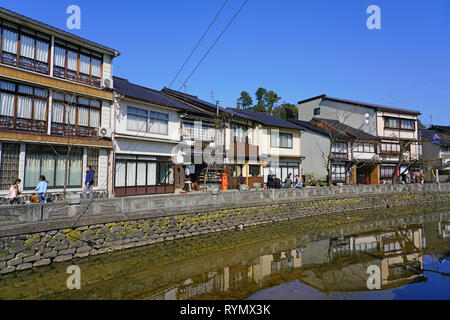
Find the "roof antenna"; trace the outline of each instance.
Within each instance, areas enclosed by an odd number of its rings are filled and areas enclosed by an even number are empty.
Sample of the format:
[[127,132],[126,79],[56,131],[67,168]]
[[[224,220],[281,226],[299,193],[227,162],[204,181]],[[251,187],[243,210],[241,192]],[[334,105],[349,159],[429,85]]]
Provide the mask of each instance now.
[[214,103],[214,92],[215,91],[211,90],[211,102]]

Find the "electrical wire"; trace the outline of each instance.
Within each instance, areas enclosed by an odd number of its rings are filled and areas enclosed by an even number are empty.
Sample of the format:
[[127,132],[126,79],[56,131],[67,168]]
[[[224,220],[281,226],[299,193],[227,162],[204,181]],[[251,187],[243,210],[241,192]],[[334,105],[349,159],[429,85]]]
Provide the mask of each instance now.
[[202,41],[216,20],[223,10],[225,6],[228,2],[230,0],[226,0],[216,15],[211,22],[206,30],[189,55],[185,61],[172,80],[168,88],[170,89],[177,78],[188,62]]
[[185,86],[187,82],[192,76],[198,68],[200,65],[208,55],[213,48],[222,36],[232,23],[234,20],[244,7],[248,1],[249,0],[245,0],[241,6],[228,23],[218,37],[210,47],[191,73],[190,74],[180,87],[179,91],[180,90]]

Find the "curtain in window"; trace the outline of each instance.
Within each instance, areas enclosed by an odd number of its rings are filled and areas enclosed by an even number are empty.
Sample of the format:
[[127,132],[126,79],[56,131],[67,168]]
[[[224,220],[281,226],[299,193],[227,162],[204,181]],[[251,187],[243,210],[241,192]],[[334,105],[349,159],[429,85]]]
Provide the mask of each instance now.
[[55,102],[53,102],[52,107],[52,122],[59,123],[64,123],[64,104]]
[[101,60],[100,60],[93,58],[92,57],[91,64],[91,72],[92,76],[99,77],[101,77]]
[[18,90],[19,92],[28,94],[32,95],[33,93],[33,87],[21,85],[19,85]]
[[3,29],[3,43],[2,50],[10,53],[17,54],[18,44],[18,33],[16,32],[5,29]]
[[32,117],[32,98],[28,97],[18,96],[17,115],[17,117],[22,118],[31,119]]
[[147,163],[148,168],[147,173],[147,185],[151,186],[155,186],[156,184],[156,163],[152,162],[151,163]]
[[42,97],[43,97],[47,98],[48,96],[48,91],[44,89],[36,88],[34,88],[35,95]]
[[[45,176],[48,182],[48,187],[53,187],[54,185],[55,166],[55,162],[56,154],[53,154],[45,153],[40,155],[42,160],[41,169],[41,174]],[[36,185],[40,182],[36,179],[35,185]]]
[[40,163],[42,156],[41,154],[33,153],[29,153],[26,155],[25,168],[25,177],[24,186],[25,188],[29,188],[36,187],[38,183],[40,174]]
[[127,162],[127,181],[126,185],[129,186],[136,186],[136,162]]
[[65,164],[66,156],[64,155],[62,155],[56,158],[56,167],[55,186],[60,187],[64,186],[65,176]]
[[117,161],[116,164],[115,184],[116,187],[123,187],[127,184],[125,184],[126,170],[126,162],[122,161]]
[[100,116],[100,111],[97,109],[92,109],[91,107],[90,112],[90,127],[94,128],[98,128],[100,126],[99,122]]
[[85,107],[78,107],[78,125],[87,127],[88,125],[89,127],[89,109]]
[[72,105],[68,104],[67,106],[66,104],[66,119],[69,120],[65,122],[68,123],[71,125],[75,125],[76,123],[76,107]]
[[0,94],[0,115],[14,117],[14,111],[15,97],[13,94],[1,93]]
[[70,162],[69,181],[69,185],[72,186],[81,186],[82,184],[82,157],[80,153],[75,153],[74,155],[75,150],[71,152]]
[[0,81],[0,88],[4,90],[15,91],[16,85],[13,83],[5,81]]
[[46,113],[47,101],[45,100],[38,99],[34,99],[34,110],[33,119],[45,121],[46,119]]
[[33,38],[23,35],[21,35],[20,44],[20,55],[27,58],[34,59],[35,51],[35,41]]
[[49,44],[45,42],[37,40],[36,41],[36,60],[40,61],[41,62],[48,63],[49,48]]
[[145,162],[138,162],[137,165],[137,186],[145,186],[146,184],[146,169],[147,163]]
[[59,47],[55,46],[54,50],[55,60],[54,64],[59,67],[65,68],[65,63],[66,49]]
[[90,73],[90,57],[80,54],[80,70],[79,68],[80,73],[83,73],[89,75]]
[[70,70],[77,71],[78,59],[78,53],[74,52],[69,50],[67,56],[67,68]]
[[279,133],[272,131],[271,132],[271,147],[279,147]]

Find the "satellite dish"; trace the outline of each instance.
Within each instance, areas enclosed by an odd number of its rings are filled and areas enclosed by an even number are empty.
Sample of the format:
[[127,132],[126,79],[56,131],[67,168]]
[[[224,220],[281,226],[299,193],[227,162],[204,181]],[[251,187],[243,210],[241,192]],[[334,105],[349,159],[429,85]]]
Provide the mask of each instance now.
[[370,118],[370,114],[368,113],[366,113],[365,116],[366,119],[369,119]]

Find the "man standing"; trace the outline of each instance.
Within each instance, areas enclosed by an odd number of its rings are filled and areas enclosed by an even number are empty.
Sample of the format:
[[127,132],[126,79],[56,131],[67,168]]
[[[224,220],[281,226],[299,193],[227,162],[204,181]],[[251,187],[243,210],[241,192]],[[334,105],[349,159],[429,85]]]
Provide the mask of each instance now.
[[91,167],[89,164],[86,169],[86,177],[85,184],[83,190],[83,196],[86,201],[87,199],[86,191],[87,192],[89,192],[89,196],[91,201],[93,198],[93,192],[94,178],[95,172]]

